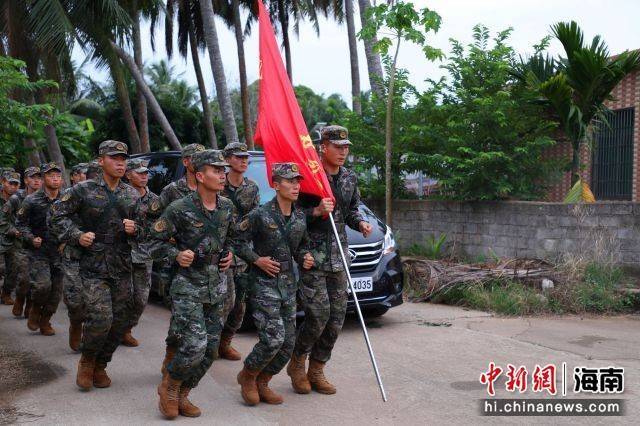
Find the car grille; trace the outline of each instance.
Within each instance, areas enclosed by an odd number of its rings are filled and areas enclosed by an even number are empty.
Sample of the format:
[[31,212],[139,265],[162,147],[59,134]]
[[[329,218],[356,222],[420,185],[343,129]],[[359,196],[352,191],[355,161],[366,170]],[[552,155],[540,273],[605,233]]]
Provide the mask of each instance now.
[[351,263],[350,272],[352,273],[372,271],[376,269],[377,265],[382,257],[384,240],[375,243],[354,245],[349,245],[349,254],[351,257]]

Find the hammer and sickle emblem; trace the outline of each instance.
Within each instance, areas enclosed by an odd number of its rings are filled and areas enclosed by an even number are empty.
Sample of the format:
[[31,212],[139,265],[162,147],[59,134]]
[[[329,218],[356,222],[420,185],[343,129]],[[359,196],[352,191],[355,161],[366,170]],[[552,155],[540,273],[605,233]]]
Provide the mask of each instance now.
[[308,164],[308,166],[312,172],[314,174],[318,173],[320,169],[320,166],[318,162],[314,160],[309,160],[307,164]]
[[308,148],[313,148],[313,143],[309,135],[308,134],[306,135],[300,135],[300,138],[303,148],[307,149]]

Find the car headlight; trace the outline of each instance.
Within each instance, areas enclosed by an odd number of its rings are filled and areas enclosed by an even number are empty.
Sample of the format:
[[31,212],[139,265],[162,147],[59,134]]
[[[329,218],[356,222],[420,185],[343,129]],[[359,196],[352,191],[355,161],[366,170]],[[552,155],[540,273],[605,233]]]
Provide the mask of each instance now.
[[383,253],[384,255],[394,252],[396,249],[396,244],[393,233],[390,227],[388,226],[387,225],[386,231],[385,238],[384,236]]

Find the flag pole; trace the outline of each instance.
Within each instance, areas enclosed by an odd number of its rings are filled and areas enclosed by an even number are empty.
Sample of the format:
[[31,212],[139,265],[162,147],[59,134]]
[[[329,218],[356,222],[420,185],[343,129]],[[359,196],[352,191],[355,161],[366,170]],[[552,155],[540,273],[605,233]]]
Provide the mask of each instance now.
[[345,255],[339,236],[332,212],[329,216],[333,231],[345,270],[347,277],[348,285],[350,289],[357,312],[371,361],[379,387],[383,401],[387,403],[387,397],[378,368],[374,353],[370,341],[357,296],[352,281],[348,263],[347,263]]

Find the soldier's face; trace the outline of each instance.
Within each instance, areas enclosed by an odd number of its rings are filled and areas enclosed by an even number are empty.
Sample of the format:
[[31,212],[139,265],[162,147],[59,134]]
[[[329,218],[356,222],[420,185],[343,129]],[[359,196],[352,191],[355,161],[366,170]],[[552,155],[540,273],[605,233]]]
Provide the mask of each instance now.
[[47,189],[55,190],[60,188],[62,183],[62,173],[54,170],[44,174],[44,184]]
[[136,188],[145,188],[148,183],[148,172],[139,173],[134,171],[127,172],[127,177],[129,180],[130,184]]
[[3,180],[2,185],[2,187],[3,191],[9,195],[12,195],[16,193],[19,188],[19,184],[16,182],[10,182],[6,180]]
[[40,189],[42,185],[42,179],[40,175],[34,175],[30,177],[25,177],[25,184],[30,190],[34,191]]
[[199,184],[203,185],[206,190],[219,192],[223,190],[225,185],[226,178],[225,171],[225,167],[208,166],[204,166],[202,169],[196,172],[196,179]]
[[294,178],[292,179],[281,179],[275,182],[275,189],[279,195],[283,198],[288,201],[294,202],[298,200],[300,188],[300,178]]
[[243,173],[247,170],[249,162],[249,157],[245,156],[230,155],[226,159],[230,166],[232,170],[238,173]]
[[349,145],[336,145],[330,142],[323,142],[323,159],[331,165],[336,166],[343,166],[346,160],[349,153]]
[[113,178],[120,178],[124,176],[126,171],[126,156],[122,155],[115,155],[113,156],[105,155],[100,157],[98,161],[104,173],[109,176]]
[[72,183],[76,184],[85,180],[86,180],[86,174],[82,173],[76,173],[71,176]]

